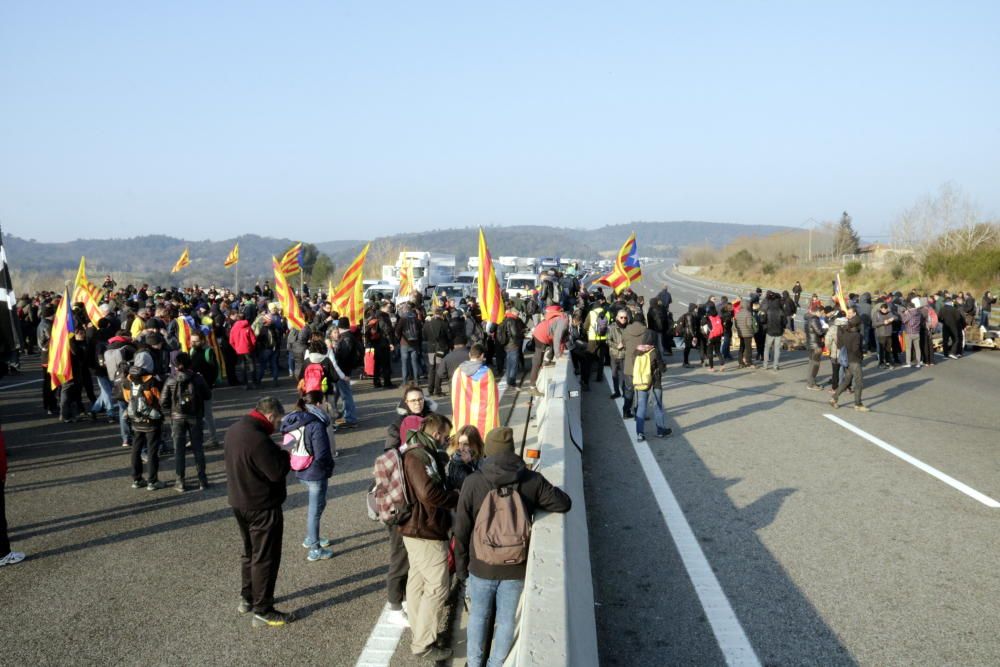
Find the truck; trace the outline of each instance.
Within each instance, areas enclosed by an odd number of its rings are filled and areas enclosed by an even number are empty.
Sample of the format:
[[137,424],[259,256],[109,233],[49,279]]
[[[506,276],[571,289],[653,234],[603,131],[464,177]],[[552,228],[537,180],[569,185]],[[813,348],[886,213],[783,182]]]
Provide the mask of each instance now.
[[518,267],[518,262],[519,258],[515,256],[502,256],[497,259],[497,264],[505,276],[516,272]]
[[365,301],[379,301],[383,300],[395,301],[398,295],[399,289],[399,283],[382,280],[378,281],[365,280],[363,281]]
[[394,281],[398,283],[399,277],[399,271],[404,261],[408,261],[412,269],[412,280],[417,291],[426,292],[428,288],[443,283],[451,282],[454,278],[455,270],[455,256],[441,253],[435,253],[423,251],[405,251],[400,253],[396,263],[392,265],[383,265],[382,274],[384,282]]
[[533,273],[521,272],[509,273],[504,284],[509,297],[513,298],[526,296],[538,285],[538,275]]
[[558,270],[560,267],[560,261],[559,257],[549,256],[539,258],[539,270],[543,272],[552,269]]

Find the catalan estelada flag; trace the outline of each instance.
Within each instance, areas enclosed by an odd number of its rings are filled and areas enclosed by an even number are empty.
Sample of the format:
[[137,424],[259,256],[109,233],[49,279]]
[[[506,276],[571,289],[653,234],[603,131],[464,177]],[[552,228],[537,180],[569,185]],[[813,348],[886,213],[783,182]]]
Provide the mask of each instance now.
[[71,306],[68,289],[64,289],[64,293],[59,305],[52,323],[51,339],[49,343],[47,368],[52,389],[55,389],[61,385],[73,379],[70,346],[70,342],[75,329],[71,310]]
[[226,258],[224,262],[224,267],[227,268],[237,264],[239,260],[239,246],[238,241],[234,247],[231,251]]
[[280,263],[281,269],[285,276],[289,276],[294,275],[300,272],[302,268],[302,243],[300,242],[290,248],[284,255]]
[[499,425],[499,396],[495,379],[489,367],[484,364],[470,376],[460,367],[453,375],[451,385],[453,434],[461,427],[470,424],[476,426],[480,433],[487,433]]
[[281,265],[276,258],[272,257],[272,262],[275,279],[275,291],[284,314],[288,321],[289,327],[300,330],[304,328],[305,322],[296,297],[289,286],[285,275],[282,270]]
[[99,288],[88,281],[86,276],[85,257],[82,256],[80,262],[74,285],[73,303],[82,303],[89,319],[96,326],[102,316],[99,306],[101,298],[101,292]]
[[346,270],[331,298],[332,307],[342,317],[347,317],[352,324],[360,324],[364,317],[363,278],[362,268],[371,243],[368,243]]
[[185,248],[181,255],[171,270],[171,273],[175,273],[190,265],[189,250],[188,248]]
[[406,256],[405,251],[401,254],[399,276],[399,296],[407,300],[414,290],[414,283],[412,273],[412,261]]
[[638,257],[635,233],[633,232],[620,250],[616,257],[614,269],[608,274],[600,278],[594,282],[613,288],[616,294],[627,288],[632,284],[639,281],[642,275]]
[[190,316],[182,315],[176,318],[177,328],[177,336],[180,346],[182,352],[189,353],[191,349],[191,337],[194,321]]
[[478,298],[483,322],[492,322],[498,325],[503,322],[505,315],[502,296],[495,270],[487,245],[483,230],[480,227],[478,253],[479,257],[478,276]]

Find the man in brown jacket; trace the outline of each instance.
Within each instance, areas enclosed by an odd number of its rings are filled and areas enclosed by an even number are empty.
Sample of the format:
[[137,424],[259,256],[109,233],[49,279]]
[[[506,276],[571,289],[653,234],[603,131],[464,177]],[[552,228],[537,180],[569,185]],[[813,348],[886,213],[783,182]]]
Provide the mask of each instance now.
[[414,655],[433,662],[451,658],[452,650],[435,645],[449,591],[448,550],[450,513],[457,506],[458,492],[446,490],[440,453],[451,429],[451,422],[442,415],[431,413],[425,419],[419,430],[410,434],[403,460],[403,466],[409,498],[413,501],[412,514],[406,522],[398,526],[410,561],[406,592],[412,635],[411,651]]

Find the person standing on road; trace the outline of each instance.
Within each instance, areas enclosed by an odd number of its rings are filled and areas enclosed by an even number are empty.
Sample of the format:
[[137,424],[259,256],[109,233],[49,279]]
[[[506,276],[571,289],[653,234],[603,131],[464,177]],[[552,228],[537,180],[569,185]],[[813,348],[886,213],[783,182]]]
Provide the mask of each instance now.
[[905,361],[908,368],[913,368],[914,356],[916,360],[916,367],[921,368],[923,364],[922,353],[920,342],[921,331],[924,327],[923,315],[920,310],[918,297],[914,297],[912,303],[905,304],[905,309],[902,315],[902,319],[904,331]]
[[498,328],[496,334],[496,344],[504,349],[504,366],[508,388],[513,388],[517,387],[517,375],[520,369],[521,359],[526,328],[524,323],[514,309],[508,308],[503,321]]
[[441,415],[431,414],[421,423],[420,430],[409,434],[403,460],[408,497],[413,501],[412,513],[406,521],[397,526],[408,555],[409,571],[406,589],[408,615],[412,633],[411,654],[428,661],[434,662],[451,658],[452,650],[436,646],[450,588],[448,552],[450,513],[457,506],[458,492],[447,490],[444,475],[447,460],[442,450],[451,429],[451,421]]
[[754,344],[756,351],[756,361],[763,363],[766,337],[765,320],[765,314],[759,299],[751,303],[751,311],[754,322]]
[[653,344],[653,334],[647,328],[640,310],[633,313],[633,319],[624,330],[622,334],[625,355],[623,367],[622,382],[623,416],[626,420],[635,416],[634,409],[635,392],[633,379],[634,373],[635,359],[638,349],[642,345]]
[[783,336],[787,323],[787,317],[782,307],[782,301],[775,293],[769,293],[766,302],[766,307],[764,316],[765,322],[765,332],[766,336],[764,352],[763,367],[766,371],[770,357],[773,361],[773,369],[776,371],[780,370],[780,356]]
[[213,411],[211,394],[219,373],[219,366],[214,350],[206,344],[205,335],[199,331],[191,333],[191,349],[190,354],[192,362],[191,369],[205,380],[209,390],[209,398],[203,401],[204,423],[208,427],[209,435],[207,446],[215,447],[219,444]]
[[[613,391],[611,398],[615,399],[621,396],[624,373],[625,354],[624,331],[630,321],[630,311],[626,308],[621,308],[615,314],[614,321],[609,328],[608,337],[608,344],[611,364]],[[687,361],[687,349],[684,356]]]
[[[129,425],[133,434],[131,457],[133,489],[145,488],[153,492],[164,487],[158,480],[159,460],[159,444],[162,436],[163,414],[161,410],[159,384],[154,373],[154,360],[148,352],[141,346],[123,384],[123,393]],[[142,451],[146,450],[148,469],[148,479],[142,479]]]
[[444,309],[436,306],[432,311],[432,317],[425,321],[422,332],[427,348],[428,394],[438,397],[443,396],[441,389],[442,385],[447,377],[442,364],[444,357],[451,351],[452,343],[451,332],[447,322],[444,318]]
[[691,350],[694,348],[697,334],[698,322],[696,304],[692,303],[688,307],[688,311],[682,315],[679,322],[680,330],[684,343],[683,358],[683,362],[682,366],[685,368],[691,368],[689,360]]
[[897,317],[890,312],[889,304],[882,300],[872,318],[878,356],[878,368],[893,368],[892,340],[892,326]]
[[238,610],[241,614],[253,611],[252,626],[257,627],[280,627],[294,620],[294,614],[281,612],[274,608],[274,591],[281,560],[283,532],[283,516],[282,505],[287,495],[286,477],[290,469],[290,454],[272,442],[271,436],[280,425],[285,410],[279,400],[272,397],[263,397],[257,403],[255,409],[232,425],[226,433],[224,451],[228,490],[228,500],[239,528],[243,543],[241,562],[241,599]]
[[724,371],[725,365],[725,360],[722,356],[721,351],[721,344],[724,334],[724,328],[721,317],[718,313],[714,303],[709,303],[706,308],[705,321],[708,327],[707,342],[709,369],[716,373],[715,362],[717,356],[719,360],[719,371]]
[[174,362],[175,370],[167,380],[163,390],[162,407],[163,411],[170,415],[175,462],[175,491],[185,492],[185,468],[186,450],[185,443],[189,442],[194,456],[200,491],[208,488],[203,442],[204,401],[211,400],[211,392],[207,383],[201,375],[193,371],[191,358],[187,353],[181,352],[176,355]]
[[655,345],[641,345],[637,348],[636,361],[640,360],[645,356],[648,361],[649,372],[648,376],[639,378],[635,375],[639,372],[633,367],[633,378],[636,395],[635,424],[637,440],[642,441],[646,440],[644,429],[648,409],[649,399],[652,395],[657,438],[663,438],[668,436],[672,433],[671,429],[666,427],[666,423],[662,395],[662,375],[665,369],[665,365]]
[[469,667],[482,667],[487,647],[488,624],[495,606],[495,623],[488,667],[500,667],[505,661],[513,643],[516,612],[524,588],[528,542],[523,543],[518,554],[512,558],[498,558],[478,536],[489,533],[487,499],[493,490],[506,489],[523,503],[528,524],[536,509],[563,514],[571,510],[572,501],[566,493],[550,484],[540,473],[529,470],[515,450],[513,431],[508,427],[499,427],[487,434],[484,452],[487,457],[480,470],[469,476],[463,485],[456,510],[454,531],[456,576],[465,583],[471,604],[467,638],[467,660]]
[[813,306],[808,312],[805,323],[805,330],[806,348],[808,352],[809,362],[807,377],[807,389],[814,390],[822,388],[817,384],[816,380],[822,358],[824,333],[821,317],[822,311]]
[[803,290],[800,281],[796,281],[792,289],[792,293],[794,297],[794,303],[797,308],[800,304],[800,298]]
[[980,301],[981,311],[980,309],[979,326],[988,330],[990,329],[990,319],[992,306],[997,303],[997,297],[993,296],[992,291],[987,290],[983,295]]
[[18,563],[25,559],[25,553],[12,551],[9,539],[5,505],[5,485],[8,469],[7,455],[4,435],[0,427],[0,567]]
[[744,300],[735,302],[734,307],[735,313],[733,322],[735,332],[739,339],[740,348],[739,361],[739,368],[753,368],[753,337],[755,330],[755,324],[750,295]]
[[838,346],[846,351],[847,365],[845,376],[830,402],[832,408],[837,408],[839,396],[849,386],[853,386],[854,402],[854,410],[862,412],[870,412],[869,408],[862,404],[863,379],[862,374],[862,362],[863,358],[861,334],[862,323],[854,308],[849,306],[847,310],[847,323],[838,329]]

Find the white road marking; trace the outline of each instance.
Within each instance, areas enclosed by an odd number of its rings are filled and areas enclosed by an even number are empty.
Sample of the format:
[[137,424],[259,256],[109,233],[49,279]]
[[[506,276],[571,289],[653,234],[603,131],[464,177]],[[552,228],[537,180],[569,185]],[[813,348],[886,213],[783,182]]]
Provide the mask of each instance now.
[[1000,502],[978,491],[912,456],[832,414],[823,415],[832,421],[890,453],[918,468],[985,505],[991,508],[1000,508]]
[[[630,439],[666,524],[711,626],[727,665],[733,666],[742,665],[760,667],[760,662],[683,513],[681,508],[647,443],[638,441],[634,429],[628,429]],[[610,369],[605,369],[605,376],[609,386],[613,388]],[[624,402],[620,397],[616,402],[620,410]]]
[[36,379],[27,381],[15,384],[10,385],[6,385],[0,386],[0,390],[10,389],[31,384],[42,381],[41,377]]
[[389,665],[404,631],[405,627],[389,622],[388,617],[390,610],[389,604],[387,602],[380,616],[367,641],[361,655],[356,663],[356,667],[385,667]]

